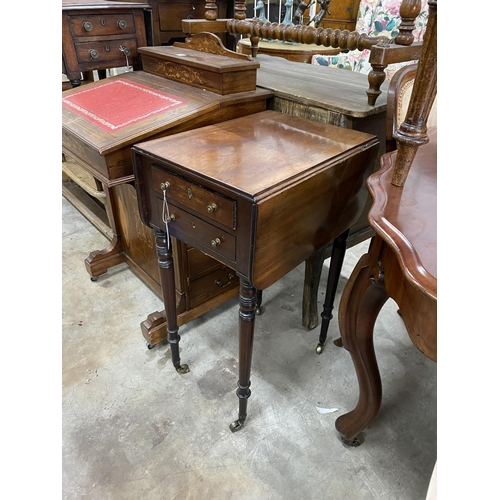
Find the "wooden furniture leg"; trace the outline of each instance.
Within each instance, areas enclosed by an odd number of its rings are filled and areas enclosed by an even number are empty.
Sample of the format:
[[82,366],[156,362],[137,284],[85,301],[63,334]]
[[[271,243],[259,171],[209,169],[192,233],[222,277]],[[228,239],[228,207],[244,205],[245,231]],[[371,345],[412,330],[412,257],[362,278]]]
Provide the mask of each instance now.
[[170,239],[165,232],[159,230],[155,230],[156,244],[156,252],[157,252],[161,283],[167,323],[168,335],[167,339],[170,345],[173,365],[178,373],[183,374],[190,372],[187,364],[180,364],[179,344],[180,338],[178,333],[176,303],[175,277],[171,243]]
[[256,315],[261,315],[262,313],[262,306],[261,308],[263,292],[262,290],[257,290],[256,293]]
[[369,252],[361,257],[352,274],[343,292],[339,308],[339,324],[344,347],[350,352],[357,376],[359,387],[359,398],[355,409],[337,418],[335,425],[341,436],[341,441],[350,446],[357,446],[362,443],[360,432],[370,425],[380,409],[382,394],[381,380],[374,349],[373,340],[373,328],[379,312],[389,297],[384,286],[384,274],[379,264],[379,259],[382,251],[383,243],[379,237],[375,237]]
[[305,272],[303,289],[302,312],[302,325],[309,330],[314,329],[318,324],[318,312],[317,301],[319,285],[323,265],[325,258],[326,246],[316,252],[305,261]]
[[106,273],[108,269],[117,265],[125,261],[120,234],[114,217],[116,202],[113,190],[103,183],[103,189],[106,195],[105,202],[105,207],[110,227],[113,233],[113,238],[111,242],[105,249],[101,250],[92,251],[85,260],[85,264],[87,271],[90,275],[92,281],[96,281],[99,276]]
[[247,415],[247,407],[248,399],[251,395],[250,384],[251,386],[250,378],[254,333],[256,302],[257,291],[249,282],[240,276],[239,313],[239,373],[238,388],[236,392],[239,399],[239,415],[237,420],[230,424],[230,430],[234,433],[242,428]]
[[321,354],[326,341],[328,329],[330,322],[333,317],[332,313],[334,300],[339,280],[346,251],[347,241],[349,234],[349,230],[347,230],[336,238],[333,243],[326,291],[325,300],[321,316],[322,320],[319,341],[316,350],[317,354]]

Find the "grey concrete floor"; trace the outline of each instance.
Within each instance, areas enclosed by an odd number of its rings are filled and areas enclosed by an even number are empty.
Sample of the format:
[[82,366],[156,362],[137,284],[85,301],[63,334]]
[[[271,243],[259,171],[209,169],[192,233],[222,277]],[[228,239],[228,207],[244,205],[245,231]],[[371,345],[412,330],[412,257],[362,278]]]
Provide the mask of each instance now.
[[[179,375],[173,369],[168,346],[161,344],[149,351],[139,326],[149,313],[163,308],[161,300],[123,264],[114,268],[96,282],[91,282],[83,264],[90,251],[104,248],[109,242],[63,197],[62,252],[62,499],[128,500],[311,499],[425,499],[436,457],[436,364],[426,358],[411,343],[393,301],[387,302],[375,325],[375,346],[382,378],[383,396],[381,412],[365,433],[365,443],[357,448],[345,448],[335,431],[335,419],[355,406],[359,390],[349,353],[333,344],[339,333],[336,312],[340,294],[355,263],[368,248],[365,242],[347,251],[325,352],[318,356],[315,351],[319,328],[307,332],[301,325],[303,264],[264,291],[264,315],[257,317],[252,368],[252,390],[245,427],[237,433],[231,433],[228,426],[237,416],[237,298],[180,327],[182,362],[190,364],[189,374]],[[325,262],[318,306],[322,307],[327,273]],[[319,413],[318,408],[339,409],[330,413]]]

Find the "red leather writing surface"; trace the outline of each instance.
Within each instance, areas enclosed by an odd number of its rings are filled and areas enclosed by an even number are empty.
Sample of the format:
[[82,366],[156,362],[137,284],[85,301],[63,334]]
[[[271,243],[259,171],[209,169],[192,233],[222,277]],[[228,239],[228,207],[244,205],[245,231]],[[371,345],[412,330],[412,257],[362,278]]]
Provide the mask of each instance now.
[[63,106],[79,114],[103,129],[111,133],[128,126],[144,120],[152,116],[185,104],[186,100],[149,87],[121,79],[117,79],[88,89],[83,88],[79,91],[62,98]]

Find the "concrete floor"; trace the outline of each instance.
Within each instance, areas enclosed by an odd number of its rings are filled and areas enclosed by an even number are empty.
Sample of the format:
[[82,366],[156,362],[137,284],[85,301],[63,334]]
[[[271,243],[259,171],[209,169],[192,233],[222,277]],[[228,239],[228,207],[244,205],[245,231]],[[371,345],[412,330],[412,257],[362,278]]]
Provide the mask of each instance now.
[[[252,369],[252,389],[246,425],[239,433],[231,433],[228,426],[237,416],[237,298],[180,328],[182,362],[189,364],[191,372],[179,376],[172,367],[168,346],[162,344],[149,351],[139,326],[149,313],[163,308],[160,300],[123,263],[95,282],[90,281],[83,262],[91,250],[103,249],[109,242],[63,197],[62,252],[63,259],[62,308],[62,499],[162,500],[373,499],[425,499],[436,457],[436,364],[424,357],[411,343],[393,301],[387,302],[376,324],[375,341],[384,391],[381,412],[365,433],[365,443],[356,449],[343,447],[334,427],[336,417],[355,407],[359,390],[349,352],[334,346],[332,341],[339,336],[335,314],[325,351],[319,357],[315,351],[319,330],[307,331],[301,326],[303,265],[297,268],[264,292],[264,314],[257,318]],[[367,242],[348,251],[334,307],[354,265],[367,248]],[[326,262],[319,297],[319,307],[323,303],[327,272]],[[319,413],[317,408],[339,409],[331,413]]]

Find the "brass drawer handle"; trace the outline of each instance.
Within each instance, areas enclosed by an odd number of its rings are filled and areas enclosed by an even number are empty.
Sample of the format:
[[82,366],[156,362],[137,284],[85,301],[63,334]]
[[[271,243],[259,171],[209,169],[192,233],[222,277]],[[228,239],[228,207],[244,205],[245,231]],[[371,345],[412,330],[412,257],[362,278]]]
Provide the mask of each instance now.
[[215,238],[215,239],[211,241],[211,244],[213,248],[214,248],[220,245],[221,244],[221,240],[219,238]]
[[175,214],[172,214],[166,217],[166,222],[171,222],[175,220],[176,219]]
[[163,182],[160,184],[160,188],[163,192],[164,191],[169,188],[170,188],[170,183],[168,182]]
[[217,206],[215,203],[213,203],[207,206],[207,212],[210,213],[214,213],[216,212],[218,207]]
[[92,31],[93,27],[92,23],[91,23],[87,21],[82,23],[84,24],[82,25],[85,31],[89,32]]
[[118,27],[121,29],[125,29],[127,26],[127,22],[124,20],[119,20],[117,23]]
[[90,57],[93,59],[97,59],[99,56],[99,54],[97,50],[95,49],[90,49],[88,52]]
[[232,273],[229,273],[228,276],[228,281],[224,284],[222,280],[220,279],[216,279],[214,282],[214,284],[220,288],[222,288],[231,284],[233,279],[236,276]]

